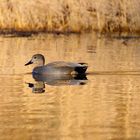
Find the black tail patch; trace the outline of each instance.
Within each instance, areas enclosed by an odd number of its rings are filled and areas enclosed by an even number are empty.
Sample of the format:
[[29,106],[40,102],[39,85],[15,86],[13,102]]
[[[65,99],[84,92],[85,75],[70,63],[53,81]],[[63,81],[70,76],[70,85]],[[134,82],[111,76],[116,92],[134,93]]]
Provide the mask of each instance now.
[[80,67],[76,67],[75,70],[78,74],[84,74],[86,72],[87,68],[88,67],[86,63],[78,63],[84,66]]

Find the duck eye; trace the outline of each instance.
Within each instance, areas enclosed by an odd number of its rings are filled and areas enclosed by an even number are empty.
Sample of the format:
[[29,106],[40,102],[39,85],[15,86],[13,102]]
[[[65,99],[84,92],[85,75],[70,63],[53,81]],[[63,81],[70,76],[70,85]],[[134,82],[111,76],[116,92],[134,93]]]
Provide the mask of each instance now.
[[37,57],[34,57],[35,60]]

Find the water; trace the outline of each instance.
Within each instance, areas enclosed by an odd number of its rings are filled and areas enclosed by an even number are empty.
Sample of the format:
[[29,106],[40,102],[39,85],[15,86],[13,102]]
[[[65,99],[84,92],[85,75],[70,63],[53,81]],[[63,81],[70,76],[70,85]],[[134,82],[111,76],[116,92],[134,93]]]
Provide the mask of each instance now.
[[[140,38],[122,38],[111,38],[99,37],[94,34],[84,34],[82,35],[71,35],[67,36],[63,35],[41,35],[25,38],[27,37],[0,37],[0,44],[1,48],[0,55],[0,139],[3,140],[44,140],[48,139],[55,140],[90,140],[94,139],[99,140],[139,140],[140,138],[140,63],[139,59],[140,53]],[[46,59],[46,63],[58,60],[72,61],[77,62],[85,62],[89,64],[88,74],[86,76],[88,80],[83,79],[84,84],[70,84],[72,79],[58,80],[56,83],[54,79],[53,85],[42,82],[38,84],[43,88],[39,90],[40,93],[34,92],[33,84],[37,87],[38,82],[33,79],[31,73],[33,66],[23,66],[31,57],[34,53],[41,53],[45,55]]]

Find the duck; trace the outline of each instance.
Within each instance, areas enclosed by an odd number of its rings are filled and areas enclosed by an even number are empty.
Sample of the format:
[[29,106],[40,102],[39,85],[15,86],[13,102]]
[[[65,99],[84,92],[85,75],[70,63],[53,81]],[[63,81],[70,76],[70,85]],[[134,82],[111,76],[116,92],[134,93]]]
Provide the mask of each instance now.
[[73,74],[85,74],[88,67],[88,64],[86,63],[76,63],[70,62],[60,61],[56,61],[49,63],[45,65],[45,57],[41,54],[37,54],[33,55],[30,61],[25,64],[25,66],[32,64],[35,64],[35,66],[32,72],[33,74],[50,75],[54,74],[56,75]]

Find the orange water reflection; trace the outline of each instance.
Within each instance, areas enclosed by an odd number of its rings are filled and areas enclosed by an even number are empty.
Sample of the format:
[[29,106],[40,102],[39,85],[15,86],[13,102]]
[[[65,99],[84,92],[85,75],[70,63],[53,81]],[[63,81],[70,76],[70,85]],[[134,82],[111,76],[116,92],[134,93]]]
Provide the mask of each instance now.
[[[132,39],[100,38],[93,34],[85,34],[81,35],[71,35],[67,36],[59,35],[60,36],[52,35],[41,35],[28,38],[8,38],[0,37],[0,44],[1,48],[0,55],[0,122],[0,135],[2,140],[10,139],[17,140],[21,139],[30,140],[62,139],[63,140],[90,140],[94,139],[98,140],[111,139],[140,139],[140,113],[139,109],[140,105],[140,63],[139,59],[140,51],[140,40],[134,38]],[[88,80],[86,84],[82,85],[72,85],[52,86],[48,84],[45,84],[45,92],[42,94],[33,94],[31,90],[26,83],[35,83],[35,81],[30,73],[33,67],[32,66],[24,67],[24,65],[34,53],[41,53],[45,55],[48,63],[57,60],[61,60],[81,62],[85,62],[89,64],[89,67],[87,76]]]

